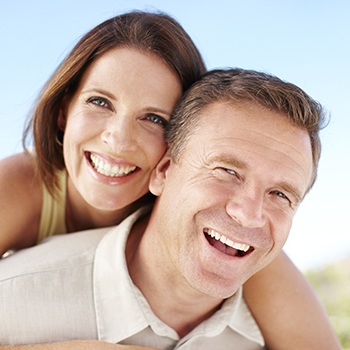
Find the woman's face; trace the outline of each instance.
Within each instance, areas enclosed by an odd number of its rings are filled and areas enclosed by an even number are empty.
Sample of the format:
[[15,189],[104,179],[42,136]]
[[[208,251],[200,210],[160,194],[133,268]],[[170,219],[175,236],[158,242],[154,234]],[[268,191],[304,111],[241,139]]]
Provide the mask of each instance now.
[[177,75],[158,56],[130,48],[118,47],[108,51],[92,63],[82,77],[77,90],[70,101],[60,112],[59,122],[64,128],[64,157],[69,179],[79,194],[93,207],[103,210],[119,210],[147,193],[150,174],[166,150],[163,135],[164,127],[169,120],[172,111],[182,92],[181,85]]

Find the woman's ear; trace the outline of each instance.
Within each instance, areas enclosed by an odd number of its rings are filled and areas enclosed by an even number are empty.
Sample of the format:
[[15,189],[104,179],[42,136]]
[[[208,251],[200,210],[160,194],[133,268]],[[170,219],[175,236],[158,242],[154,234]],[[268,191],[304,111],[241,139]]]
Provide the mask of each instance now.
[[60,108],[58,117],[57,122],[58,129],[63,132],[64,132],[66,124],[66,119],[63,111],[62,108]]
[[63,132],[65,131],[67,116],[67,111],[68,105],[65,97],[61,104],[59,111],[57,122],[58,129],[62,131]]
[[149,188],[150,192],[156,196],[158,196],[162,193],[165,183],[168,169],[172,160],[171,159],[170,153],[171,152],[167,151],[153,171],[151,175],[149,186]]

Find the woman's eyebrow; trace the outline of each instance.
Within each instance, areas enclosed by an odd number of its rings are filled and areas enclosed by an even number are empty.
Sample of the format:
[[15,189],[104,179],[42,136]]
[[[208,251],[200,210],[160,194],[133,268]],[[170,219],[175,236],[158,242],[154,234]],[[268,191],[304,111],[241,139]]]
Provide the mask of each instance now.
[[105,95],[110,98],[114,100],[117,100],[116,96],[108,91],[104,89],[98,88],[90,88],[92,89],[87,89],[82,91],[82,93],[97,93]]
[[[104,89],[98,88],[91,88],[89,89],[84,90],[81,92],[85,94],[88,93],[98,93],[106,96],[113,100],[117,100],[117,98],[115,95]],[[158,107],[150,106],[145,109],[148,111],[154,113],[159,113],[164,114],[168,116],[170,116],[172,112],[172,110],[166,110]]]
[[170,116],[172,112],[171,110],[166,110],[158,107],[154,107],[150,106],[149,108],[148,106],[146,110],[151,112],[153,113],[157,113],[164,114]]

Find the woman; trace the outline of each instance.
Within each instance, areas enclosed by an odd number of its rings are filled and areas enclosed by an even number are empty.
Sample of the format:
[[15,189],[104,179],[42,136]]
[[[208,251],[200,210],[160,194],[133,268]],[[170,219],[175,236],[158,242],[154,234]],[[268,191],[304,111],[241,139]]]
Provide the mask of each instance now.
[[[9,249],[19,249],[31,246],[51,235],[117,224],[130,213],[145,203],[152,201],[148,193],[148,183],[151,172],[165,151],[163,129],[169,120],[171,112],[181,95],[206,69],[197,49],[187,34],[179,24],[167,15],[138,12],[131,12],[107,20],[86,34],[53,74],[42,91],[24,137],[24,145],[33,130],[34,150],[15,155],[1,161],[0,188],[2,195],[0,206],[0,255]],[[299,333],[300,348],[305,348],[311,344],[316,348],[328,339],[328,345],[334,345],[336,341],[326,317],[300,274],[286,258],[282,255],[283,264],[274,263],[248,283],[246,290],[247,301],[263,332],[271,349],[294,349],[295,331]],[[288,294],[289,287],[297,284],[310,303],[309,315],[301,317],[299,312],[305,309],[298,298]],[[274,318],[274,308],[285,300],[286,295],[291,297],[285,311]],[[315,339],[315,329],[309,325],[309,320],[323,331]],[[283,287],[275,274],[275,270],[286,278]],[[271,290],[275,291],[276,284],[281,288],[271,297]],[[290,328],[285,332],[284,324],[288,324]]]
[[[55,72],[42,91],[24,137],[26,142],[32,126],[35,146],[35,157],[26,152],[2,161],[1,188],[4,192],[0,219],[3,229],[0,235],[0,255],[8,249],[18,249],[30,246],[49,235],[117,224],[139,205],[136,201],[147,193],[149,173],[155,166],[165,150],[162,131],[179,96],[206,70],[197,48],[182,28],[169,16],[135,12],[113,18],[99,25],[84,36]],[[130,117],[130,125],[115,125],[126,135],[130,135],[130,143],[134,143],[130,132],[131,122],[154,124],[152,130],[132,129],[138,137],[147,136],[139,149],[117,150],[105,140],[101,154],[76,153],[69,148],[73,119],[69,115],[82,112],[76,109],[79,103],[82,108],[90,109],[93,120],[82,121],[86,126],[80,133],[85,134],[87,128],[108,128],[101,121],[113,126],[120,114],[119,109],[124,108],[121,112]],[[95,155],[95,161],[113,153],[113,162],[136,167],[119,177],[117,183],[103,181],[91,157]],[[103,55],[109,55],[109,65],[123,68],[115,72],[110,85],[102,86],[111,76],[108,71],[113,67],[106,67],[100,82],[89,81],[86,86],[85,81]],[[95,168],[95,173],[87,183],[83,182],[70,162],[73,156],[90,163],[90,173]],[[130,48],[129,57],[134,57],[135,51],[141,59],[128,62],[128,57],[124,56],[113,62],[113,50]],[[154,61],[152,73],[158,74],[153,82],[147,80],[151,75],[151,71],[144,80],[143,75]],[[135,100],[122,101],[121,92],[125,87]],[[90,96],[82,90],[96,87],[103,91],[94,91]],[[147,159],[133,159],[141,153],[146,153]],[[106,93],[108,89],[115,94],[115,101]],[[65,150],[62,146],[62,134],[68,134],[64,137]],[[173,84],[162,86],[169,78]],[[131,85],[130,74],[132,73],[135,85]],[[106,115],[107,110],[111,110],[112,117]],[[137,87],[139,96],[134,95]],[[12,215],[15,207],[17,215]],[[122,67],[125,61],[128,66]]]

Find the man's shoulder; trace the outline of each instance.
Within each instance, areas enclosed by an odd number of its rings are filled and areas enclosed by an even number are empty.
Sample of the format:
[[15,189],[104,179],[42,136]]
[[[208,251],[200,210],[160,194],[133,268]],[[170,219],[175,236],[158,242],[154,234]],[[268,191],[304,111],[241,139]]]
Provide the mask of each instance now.
[[38,274],[44,272],[61,270],[67,268],[75,269],[82,265],[91,264],[93,263],[95,251],[100,241],[106,233],[110,231],[110,228],[102,228],[69,234],[60,235],[51,237],[36,246],[18,251],[4,259],[0,260],[0,281],[16,278],[30,274]]

